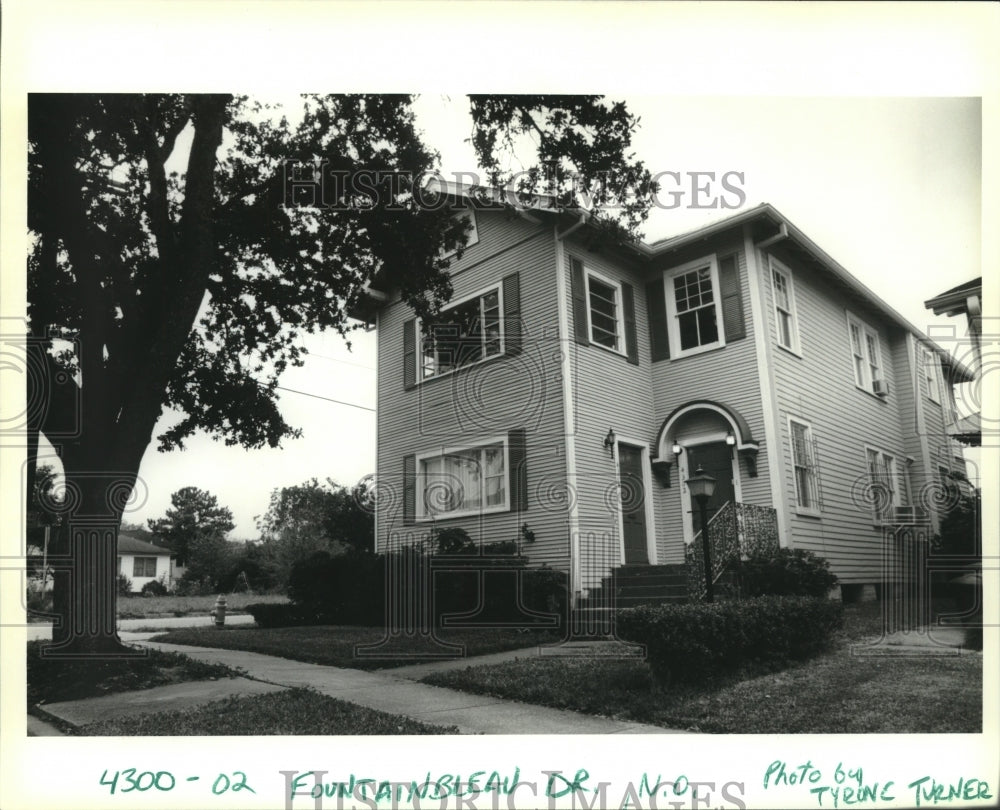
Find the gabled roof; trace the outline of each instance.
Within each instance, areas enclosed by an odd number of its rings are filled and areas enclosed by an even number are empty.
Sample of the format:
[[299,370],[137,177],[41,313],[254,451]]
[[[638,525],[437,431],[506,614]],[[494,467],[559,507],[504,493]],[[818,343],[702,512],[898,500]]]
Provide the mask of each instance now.
[[173,552],[168,549],[152,544],[129,535],[120,533],[117,542],[117,550],[118,554],[137,554],[160,555],[168,555],[172,556]]
[[755,207],[691,231],[643,246],[648,255],[652,257],[659,256],[733,228],[748,223],[767,222],[774,228],[773,237],[765,241],[789,241],[803,251],[831,276],[863,298],[890,322],[912,335],[922,344],[937,354],[945,365],[952,369],[952,382],[956,383],[973,381],[974,377],[973,371],[928,337],[924,333],[838,263],[771,204],[764,203]]
[[[763,203],[756,206],[690,231],[651,243],[636,241],[624,247],[641,259],[651,261],[682,248],[745,224],[765,224],[769,226],[769,238],[763,241],[788,241],[803,251],[829,275],[864,299],[890,322],[906,332],[939,356],[942,362],[951,369],[952,383],[971,382],[974,378],[973,371],[938,345],[831,257],[770,203]],[[437,181],[436,191],[476,206],[494,208],[505,206],[531,218],[556,216],[567,223],[566,232],[582,227],[598,227],[594,211],[582,208],[574,211],[556,208],[550,195],[540,195],[531,206],[514,205],[516,195],[506,195],[501,192],[490,193],[446,181]]]
[[979,277],[950,289],[924,302],[925,308],[933,310],[935,315],[947,314],[952,315],[967,312],[967,303],[970,296],[982,294],[982,278]]

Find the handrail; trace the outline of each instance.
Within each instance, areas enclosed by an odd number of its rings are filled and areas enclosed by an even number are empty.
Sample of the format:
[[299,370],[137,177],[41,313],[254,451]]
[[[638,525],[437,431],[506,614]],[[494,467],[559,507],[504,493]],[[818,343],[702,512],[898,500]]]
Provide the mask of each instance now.
[[[772,507],[765,507],[728,500],[706,523],[712,562],[712,582],[718,581],[729,567],[744,555],[771,551],[778,548],[776,510]],[[689,590],[695,598],[703,598],[706,590],[704,570],[703,543],[693,542],[686,547],[685,556],[688,568]],[[699,530],[692,540],[698,540],[703,530]]]

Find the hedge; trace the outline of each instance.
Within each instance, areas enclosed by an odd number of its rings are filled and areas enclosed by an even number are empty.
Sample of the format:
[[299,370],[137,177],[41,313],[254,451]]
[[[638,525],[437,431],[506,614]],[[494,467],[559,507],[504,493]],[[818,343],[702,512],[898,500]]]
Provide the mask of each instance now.
[[[289,620],[299,622],[383,626],[386,620],[386,585],[388,576],[399,599],[394,607],[413,617],[414,606],[423,607],[416,614],[442,626],[483,625],[529,626],[550,623],[553,613],[561,623],[567,612],[568,598],[566,574],[549,568],[527,569],[527,558],[504,549],[497,555],[429,555],[408,549],[384,555],[350,553],[336,557],[321,551],[293,566],[287,594],[298,610],[286,613]],[[266,620],[277,619],[281,614],[273,611]]]
[[246,606],[245,610],[252,615],[258,627],[266,628],[295,626],[312,624],[316,622],[300,606],[288,603],[253,603]]
[[645,645],[654,678],[661,687],[670,682],[694,682],[738,668],[750,662],[782,662],[810,657],[827,648],[833,631],[841,626],[842,608],[840,601],[809,597],[765,596],[748,600],[702,604],[674,604],[620,609],[616,615],[616,631],[619,638]]
[[749,597],[768,595],[803,596],[824,597],[836,586],[838,579],[829,569],[828,561],[807,550],[782,548],[777,551],[749,558],[738,565],[742,596]]

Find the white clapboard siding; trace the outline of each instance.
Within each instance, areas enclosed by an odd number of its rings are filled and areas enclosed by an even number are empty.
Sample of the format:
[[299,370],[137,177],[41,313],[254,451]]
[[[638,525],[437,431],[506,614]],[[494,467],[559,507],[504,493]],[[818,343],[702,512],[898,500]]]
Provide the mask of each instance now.
[[378,327],[378,472],[380,485],[378,549],[385,549],[389,535],[399,535],[405,543],[426,539],[432,527],[426,522],[403,525],[403,457],[470,443],[524,427],[529,510],[435,521],[438,527],[459,526],[480,543],[518,540],[524,522],[534,532],[536,541],[523,549],[532,564],[569,570],[569,534],[567,514],[560,496],[566,489],[564,435],[556,302],[555,247],[552,226],[541,226],[503,212],[479,212],[477,219],[479,242],[452,264],[453,301],[472,294],[515,272],[519,275],[523,351],[518,356],[498,358],[403,389],[403,324],[414,316],[410,308],[396,300],[381,310]]
[[[868,480],[866,445],[891,453],[902,466],[917,444],[911,397],[905,390],[912,385],[911,369],[906,361],[907,334],[899,327],[886,325],[884,317],[858,297],[833,284],[816,267],[779,248],[773,252],[792,271],[801,351],[798,357],[775,346],[772,353],[778,421],[784,455],[784,486],[789,507],[793,546],[813,551],[826,558],[843,583],[877,582],[880,578],[886,530],[875,524],[872,510],[862,495]],[[820,478],[822,509],[819,518],[796,513],[795,486],[788,423],[789,416],[804,420],[812,426]],[[890,391],[883,399],[856,387],[847,318],[848,311],[877,331],[881,349],[880,365]],[[765,298],[770,340],[774,341],[774,319],[771,284],[767,281]]]

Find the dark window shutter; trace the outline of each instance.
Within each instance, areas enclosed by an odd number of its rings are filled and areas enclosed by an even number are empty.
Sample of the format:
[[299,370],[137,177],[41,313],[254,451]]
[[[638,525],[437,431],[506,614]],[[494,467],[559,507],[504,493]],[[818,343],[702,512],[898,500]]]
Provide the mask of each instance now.
[[412,525],[415,521],[416,483],[416,464],[415,455],[411,454],[403,457],[403,523],[406,525]]
[[622,289],[625,339],[625,346],[628,362],[635,365],[639,363],[638,359],[634,295],[633,287],[629,284],[622,282]]
[[662,276],[646,284],[646,293],[651,345],[651,357],[652,361],[668,359],[670,355],[669,348],[664,281]]
[[403,372],[405,389],[413,388],[416,384],[416,323],[415,319],[410,319],[403,324],[403,361],[404,367]]
[[526,512],[528,507],[525,430],[521,428],[510,431],[508,437],[508,446],[510,497],[511,511]]
[[587,326],[587,305],[583,263],[579,259],[571,258],[571,275],[573,306],[574,330],[576,343],[586,345],[590,343]]
[[520,312],[519,277],[516,272],[503,278],[503,307],[505,352],[509,355],[516,355],[522,352],[522,322]]
[[746,329],[736,256],[732,254],[719,259],[719,274],[720,290],[725,338],[727,342],[739,340],[746,337]]

